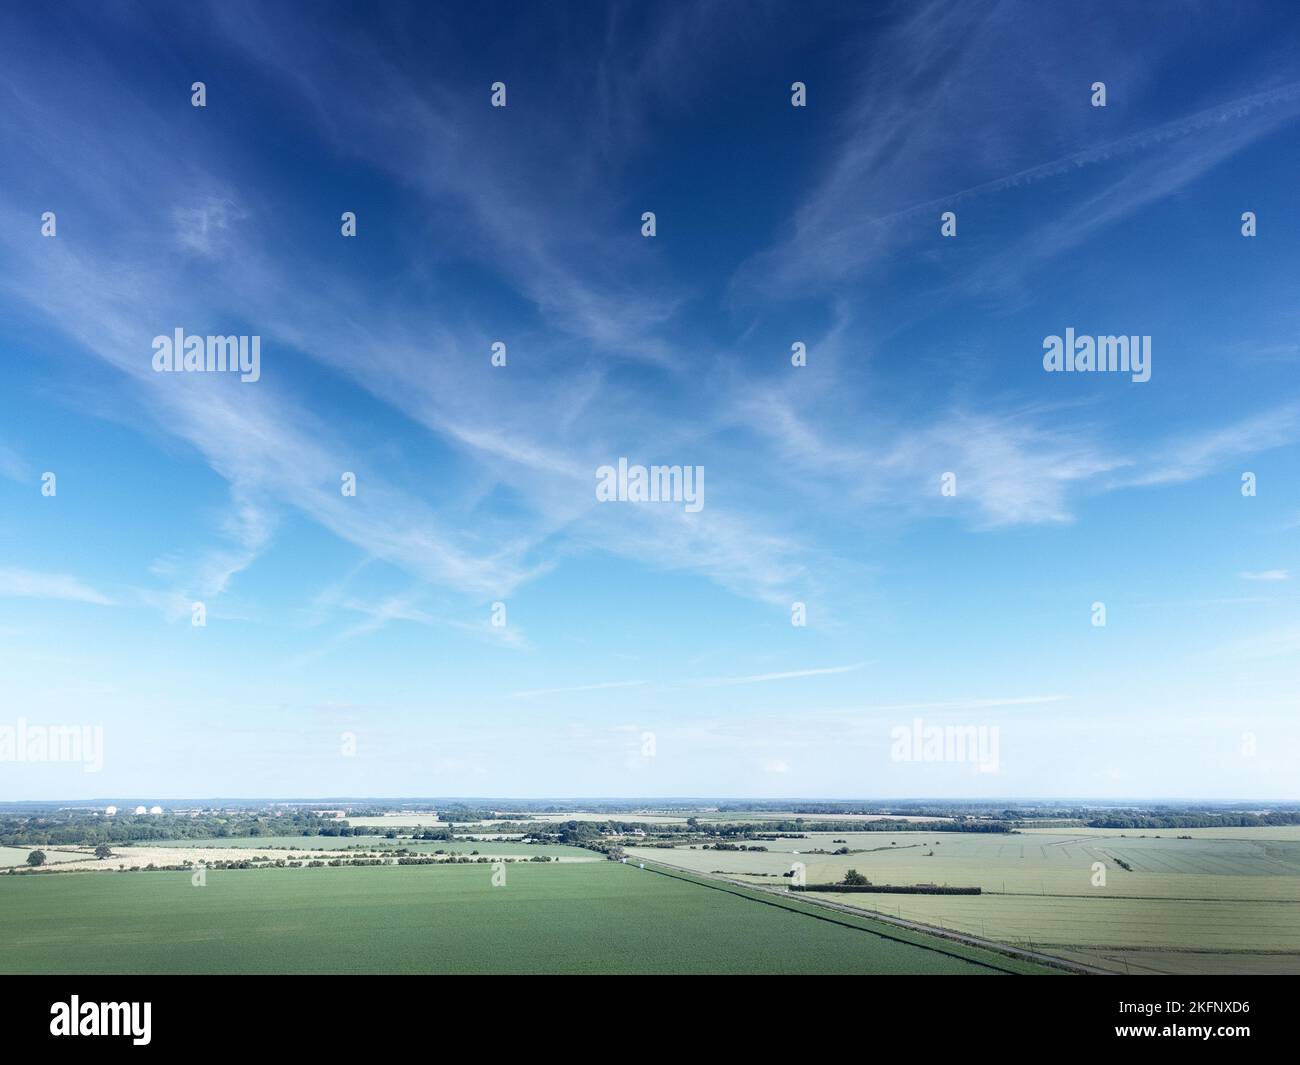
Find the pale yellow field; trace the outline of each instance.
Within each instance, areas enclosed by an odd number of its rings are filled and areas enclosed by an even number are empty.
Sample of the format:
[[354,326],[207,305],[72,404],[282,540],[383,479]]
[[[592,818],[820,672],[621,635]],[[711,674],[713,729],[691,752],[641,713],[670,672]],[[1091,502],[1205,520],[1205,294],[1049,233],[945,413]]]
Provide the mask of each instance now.
[[1186,951],[1194,948],[1205,953],[1253,951],[1300,953],[1300,907],[1293,903],[1187,902],[1167,900],[1127,900],[992,896],[913,896],[856,894],[833,896],[840,903],[1011,943],[1047,947],[1157,948]]
[[767,822],[802,820],[806,822],[829,822],[862,823],[886,820],[916,823],[947,822],[953,819],[944,817],[873,814],[820,814],[757,811],[732,813],[699,813],[698,821],[712,823],[741,823],[753,821]]
[[[115,851],[112,858],[103,860],[95,859],[91,848],[77,849],[84,857],[79,858],[71,852],[54,867],[46,867],[50,874],[83,871],[118,871],[126,869],[183,865],[189,862],[201,862],[206,865],[228,861],[251,861],[259,857],[273,862],[280,859],[295,863],[314,860],[327,860],[378,857],[396,865],[397,859],[386,851],[344,850],[339,848],[319,850],[300,849],[292,851],[274,848],[195,846],[176,845],[151,847],[135,845]],[[491,843],[486,843],[480,853],[474,856],[490,859],[504,858],[514,862],[528,857],[517,853],[492,854]],[[553,856],[553,860],[568,863],[606,860],[602,856],[593,852],[589,854]],[[436,856],[428,851],[417,855],[422,858],[447,858],[469,856],[463,852],[445,856]]]
[[47,863],[52,864],[78,860],[79,855],[76,848],[34,847],[0,847],[0,868],[20,866],[25,866],[29,855],[35,848],[45,851]]
[[608,814],[588,812],[574,812],[572,813],[550,813],[530,815],[527,819],[531,821],[548,822],[552,823],[569,821],[590,822],[603,822],[612,820],[622,822],[637,822],[651,824],[685,824],[687,816],[659,813],[634,813]]
[[[612,815],[587,812],[549,813],[529,814],[524,820],[539,822],[555,823],[568,821],[601,822],[612,819],[622,821],[637,821],[647,823],[685,823],[685,816],[645,813]],[[350,825],[360,827],[401,828],[419,825],[428,828],[442,826],[433,812],[421,812],[412,814],[404,813],[372,817],[350,817],[346,819]]]
[[1195,839],[1254,840],[1268,840],[1300,842],[1300,824],[1262,828],[1247,828],[1243,827],[1125,830],[1083,827],[1064,829],[1044,829],[1030,828],[1020,830],[1022,834],[1032,834],[1084,836],[1117,836],[1122,834],[1129,838],[1176,838],[1180,836],[1190,836]]
[[[794,862],[804,863],[808,883],[827,883],[841,880],[848,869],[855,868],[877,884],[935,883],[956,886],[974,886],[993,893],[1199,899],[1300,900],[1300,842],[1240,837],[1229,840],[1051,834],[996,835],[908,832],[894,832],[813,834],[806,840],[759,841],[767,853],[704,850],[631,848],[629,853],[665,860],[699,872],[723,871],[766,881],[789,870]],[[809,853],[812,849],[835,850],[841,838],[856,853],[842,856]],[[1096,862],[1105,864],[1106,886],[1094,886]]]
[[[934,817],[854,814],[834,815],[799,814],[791,812],[757,812],[719,813],[715,811],[701,811],[693,815],[661,811],[641,811],[612,814],[587,811],[527,814],[523,820],[552,823],[569,821],[592,822],[618,821],[651,824],[685,824],[688,816],[695,816],[702,824],[802,820],[806,822],[827,821],[863,823],[888,819],[920,823],[945,821],[951,819]],[[414,813],[401,812],[375,817],[350,817],[346,819],[352,826],[385,828],[434,827],[440,825],[435,811],[423,811]]]
[[171,866],[184,864],[188,861],[200,861],[206,864],[221,861],[248,861],[256,856],[291,859],[297,861],[341,857],[345,851],[318,851],[255,850],[251,848],[195,847],[172,846],[156,847],[134,845],[116,850],[111,858],[101,860],[94,858],[92,848],[77,848],[85,856],[77,860],[62,861],[51,873],[60,873],[90,870],[109,871],[156,866]]
[[[803,862],[807,883],[833,883],[852,867],[876,884],[907,885],[921,883],[981,887],[980,896],[936,896],[862,893],[829,895],[835,902],[1007,942],[1091,953],[1095,949],[1127,948],[1147,953],[1127,959],[1130,966],[1167,971],[1276,971],[1290,964],[1278,954],[1300,954],[1300,843],[1285,829],[1232,829],[1196,836],[1189,832],[1129,833],[1063,829],[1016,834],[926,833],[817,833],[800,840],[751,841],[769,850],[750,852],[632,847],[627,853],[709,874],[719,872],[773,888],[790,882],[780,875]],[[833,850],[842,845],[859,852],[846,855],[811,854],[812,849]],[[1104,866],[1105,883],[1098,883],[1098,865]]]

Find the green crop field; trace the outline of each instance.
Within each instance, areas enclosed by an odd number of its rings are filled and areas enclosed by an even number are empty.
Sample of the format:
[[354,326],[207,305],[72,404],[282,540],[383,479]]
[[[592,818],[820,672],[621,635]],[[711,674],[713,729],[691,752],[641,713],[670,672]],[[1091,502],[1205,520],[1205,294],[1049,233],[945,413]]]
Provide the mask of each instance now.
[[552,843],[538,844],[525,844],[512,840],[457,840],[450,841],[407,841],[401,845],[419,854],[432,854],[439,850],[458,855],[470,856],[475,852],[483,856],[529,857],[543,855],[580,860],[604,861],[603,856],[596,852],[580,847]]
[[[352,848],[379,849],[385,847],[399,847],[405,843],[379,836],[372,837],[306,836],[286,836],[228,837],[140,841],[137,846],[177,848],[232,848],[266,850],[281,850],[294,848],[307,851],[338,850]],[[121,850],[129,849],[122,845]]]
[[435,866],[207,872],[207,886],[193,887],[188,873],[159,873],[0,877],[0,971],[8,973],[666,973],[992,973],[1033,968],[984,952],[948,947],[921,935],[907,943],[875,934],[870,918],[827,919],[620,863],[507,866],[507,884],[494,888],[488,866]]
[[[1142,951],[1140,971],[1273,971],[1300,971],[1300,842],[1291,830],[1257,828],[1201,835],[1173,830],[1147,833],[1063,829],[1010,834],[925,833],[816,833],[809,838],[753,841],[767,852],[634,848],[628,853],[705,873],[721,872],[767,886],[780,886],[793,862],[804,863],[808,884],[836,882],[852,867],[877,884],[932,883],[982,888],[980,896],[930,896],[878,894],[831,895],[835,901],[866,911],[882,913],[1016,945],[1034,945],[1122,970],[1127,960],[1113,952],[1123,947]],[[1094,884],[1097,862],[1105,866],[1105,884]],[[844,846],[857,854],[809,854]],[[1161,951],[1169,952],[1165,969],[1160,968]],[[1199,950],[1195,960],[1184,953]]]

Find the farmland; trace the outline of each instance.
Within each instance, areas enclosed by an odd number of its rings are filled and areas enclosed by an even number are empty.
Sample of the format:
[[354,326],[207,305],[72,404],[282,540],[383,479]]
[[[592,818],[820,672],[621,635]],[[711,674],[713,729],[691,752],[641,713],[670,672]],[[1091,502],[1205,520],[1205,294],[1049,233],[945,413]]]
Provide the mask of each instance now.
[[[6,868],[26,865],[28,856],[35,847],[0,847],[0,868]],[[46,855],[46,862],[52,864],[80,860],[86,856],[69,848],[42,848]]]
[[[806,821],[830,820],[848,822],[868,822],[888,819],[921,822],[936,822],[948,819],[935,817],[903,815],[855,814],[814,815],[785,811],[730,811],[724,814],[710,808],[696,811],[672,813],[649,810],[639,810],[615,813],[579,810],[560,812],[528,813],[527,820],[540,823],[585,822],[605,822],[611,820],[649,825],[684,825],[690,816],[702,824],[726,824],[802,819]],[[378,816],[348,817],[348,824],[359,827],[386,829],[391,828],[431,827],[439,825],[438,815],[433,812],[401,813]]]
[[510,866],[505,886],[493,887],[490,866],[459,866],[209,871],[206,886],[194,887],[188,874],[0,877],[0,971],[11,973],[554,973],[992,973],[1034,968],[967,948],[928,949],[923,936],[902,943],[868,919],[838,923],[790,909],[616,862]]
[[[1101,830],[1035,830],[1004,835],[936,833],[815,833],[804,839],[764,840],[765,851],[635,848],[630,852],[708,874],[720,873],[775,887],[794,862],[803,862],[808,883],[838,882],[851,867],[878,884],[931,883],[981,887],[979,896],[860,894],[830,896],[841,904],[1016,945],[1028,945],[1119,971],[1300,971],[1300,841],[1286,828],[1216,829],[1129,833]],[[845,847],[850,854],[810,854]],[[1096,883],[1098,863],[1104,867],[1105,884]]]
[[[1300,973],[1300,814],[1058,806],[1024,815],[1001,806],[914,804],[903,813],[865,803],[832,810],[817,802],[756,807],[610,804],[585,810],[449,803],[441,808],[455,826],[422,807],[413,814],[372,802],[336,813],[284,806],[205,806],[109,819],[91,809],[19,810],[1,820],[0,901],[13,928],[13,967],[73,964],[77,948],[39,925],[40,906],[64,913],[86,942],[139,944],[121,964],[158,972],[156,933],[205,944],[206,953],[171,960],[185,971],[543,972],[946,971],[949,964],[994,960],[995,968],[1037,972],[1045,960],[1122,973]],[[797,869],[810,886],[842,883],[850,871],[874,885],[961,887],[977,893],[788,892]],[[500,948],[501,931],[515,953],[508,959],[474,960]],[[27,869],[26,855],[38,846],[48,857],[44,869]],[[207,886],[190,889],[191,865],[204,866]],[[609,949],[603,954],[583,938],[596,928]],[[414,920],[410,943],[388,925]],[[504,809],[515,819],[505,834],[494,819]],[[491,888],[494,873],[507,876],[508,889]],[[153,907],[158,921],[143,918],[139,906]],[[791,939],[778,947],[777,928]]]
[[[403,856],[441,860],[462,859],[485,861],[501,858],[513,863],[544,857],[557,862],[600,862],[602,857],[582,848],[550,843],[524,844],[514,840],[397,841],[371,837],[234,837],[204,840],[173,840],[116,847],[109,859],[97,860],[90,848],[52,850],[47,852],[48,867],[32,875],[49,876],[71,872],[112,872],[127,869],[162,868],[192,863],[245,862],[302,864],[312,860],[343,861],[381,859],[394,864]],[[16,852],[9,865],[24,866],[28,851],[10,848]]]
[[523,843],[515,839],[457,839],[449,841],[414,841],[408,838],[392,840],[381,837],[260,837],[161,841],[150,846],[176,849],[233,848],[267,854],[295,849],[306,852],[355,850],[378,853],[388,850],[402,849],[415,853],[431,855],[438,851],[459,855],[506,856],[530,857],[541,854],[550,856],[592,860],[598,857],[580,848],[561,844]]
[[[990,835],[941,833],[810,833],[806,839],[763,840],[764,853],[676,849],[668,861],[701,871],[721,870],[755,876],[785,873],[794,860],[805,864],[809,883],[838,881],[848,868],[856,868],[878,883],[906,884],[929,881],[982,887],[983,891],[1024,895],[1115,894],[1176,898],[1300,899],[1300,842],[1272,839],[1273,830],[1251,830],[1267,833],[1269,838],[1177,839],[1174,833],[1128,837],[1117,833],[1083,837],[1060,833]],[[1091,883],[1096,861],[1108,865],[1108,891],[1095,890]],[[663,850],[633,848],[635,853],[665,857]],[[843,848],[854,852],[844,855],[809,853]],[[1128,863],[1126,872],[1115,859]]]
[[[382,816],[361,816],[348,818],[348,823],[357,827],[384,829],[392,828],[435,827],[441,824],[436,813],[428,812],[412,813],[395,813]],[[527,820],[534,822],[560,823],[567,821],[602,822],[610,820],[611,814],[586,811],[576,811],[561,813],[528,813]],[[685,824],[687,815],[673,815],[641,812],[616,815],[616,819],[648,824]]]

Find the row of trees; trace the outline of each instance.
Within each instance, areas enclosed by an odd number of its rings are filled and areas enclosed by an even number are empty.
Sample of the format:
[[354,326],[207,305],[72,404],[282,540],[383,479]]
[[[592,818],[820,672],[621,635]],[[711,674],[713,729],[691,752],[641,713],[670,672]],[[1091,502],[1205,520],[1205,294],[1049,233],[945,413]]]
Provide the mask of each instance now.
[[1244,827],[1272,827],[1300,824],[1300,812],[1275,812],[1262,814],[1248,813],[1167,813],[1159,814],[1111,813],[1088,820],[1089,827],[1116,829],[1150,829]]
[[218,814],[208,813],[197,816],[119,814],[110,818],[78,810],[48,814],[0,817],[0,846],[67,846],[129,843],[176,839],[243,838],[265,836],[332,836],[373,835],[374,830],[351,827],[345,820],[319,817],[310,811],[256,811]]
[[[27,865],[34,868],[46,865],[49,860],[45,850],[37,849],[29,853],[26,860]],[[95,858],[102,860],[113,857],[112,849],[106,844],[99,844],[94,851]]]

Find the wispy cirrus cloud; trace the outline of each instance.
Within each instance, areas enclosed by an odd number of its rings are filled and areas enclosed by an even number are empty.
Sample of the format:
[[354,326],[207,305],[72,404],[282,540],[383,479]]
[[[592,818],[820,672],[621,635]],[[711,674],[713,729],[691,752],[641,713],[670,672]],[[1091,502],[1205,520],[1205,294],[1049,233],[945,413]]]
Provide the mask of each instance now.
[[711,686],[737,685],[763,683],[773,681],[850,673],[862,669],[867,663],[860,662],[848,665],[779,672],[732,677],[703,678],[693,682],[697,684]]
[[1004,707],[1027,706],[1050,704],[1068,700],[1071,696],[1060,694],[1035,696],[1020,696],[1001,698],[977,698],[960,700],[865,706],[861,710],[873,712],[953,711],[977,710]]
[[[475,67],[426,61],[444,11],[411,16],[411,39],[382,25],[297,24],[281,11],[237,3],[198,11],[205,61],[239,70],[203,113],[134,76],[112,48],[85,34],[39,57],[1,43],[0,88],[32,105],[0,114],[14,158],[0,201],[1,294],[50,337],[48,354],[115,383],[116,421],[186,471],[168,505],[185,517],[159,539],[140,505],[144,560],[167,591],[131,598],[181,612],[193,598],[266,598],[261,623],[282,603],[320,644],[294,661],[319,661],[331,648],[384,649],[439,626],[523,667],[500,683],[519,698],[626,690],[628,703],[649,704],[659,681],[610,681],[611,663],[691,655],[668,633],[722,617],[702,646],[729,676],[676,682],[703,707],[728,701],[720,686],[747,685],[745,703],[823,689],[863,664],[761,673],[773,663],[853,660],[863,633],[908,623],[900,579],[926,586],[925,550],[960,552],[958,537],[981,530],[970,591],[990,610],[1027,575],[1017,537],[1094,585],[1104,580],[1081,516],[1120,517],[1141,491],[1186,483],[1300,438],[1300,419],[1251,378],[1230,405],[1186,357],[1161,346],[1172,372],[1143,394],[1045,400],[1035,362],[1040,303],[1009,328],[969,337],[965,328],[1014,316],[1006,288],[1065,276],[1066,302],[1111,296],[1078,284],[1073,269],[1126,288],[1127,244],[1094,259],[1098,236],[1205,190],[1204,177],[1286,127],[1295,100],[1256,83],[1258,69],[1146,107],[1139,91],[1177,40],[1124,47],[1129,28],[1103,19],[1097,33],[1114,93],[1107,113],[1086,108],[1087,65],[1061,12],[996,5],[924,5],[846,18],[845,29],[879,21],[882,33],[846,34],[818,58],[859,59],[860,81],[813,80],[811,111],[787,109],[784,39],[770,46],[772,100],[751,111],[724,93],[718,106],[757,122],[754,145],[780,143],[790,119],[795,174],[728,177],[723,160],[674,159],[661,140],[668,117],[708,116],[699,74],[745,60],[756,33],[737,7],[611,13],[594,48],[536,50],[558,58],[553,85],[511,79],[511,110],[492,114]],[[752,718],[663,730],[663,738],[759,752],[796,774],[814,762],[802,753],[848,735],[866,751],[879,735],[853,716],[1048,706],[1065,695],[870,706],[749,736]],[[149,338],[177,326],[263,335],[266,377],[254,388],[149,372]],[[592,470],[619,457],[707,465],[709,505],[701,512],[596,503]],[[516,618],[536,617],[605,564],[612,572],[564,638],[547,632],[547,671],[533,669]],[[37,239],[31,207],[41,186],[61,190],[59,240]],[[271,165],[246,150],[292,127],[295,165]],[[487,624],[488,603],[526,589],[537,596],[501,630]],[[938,205],[961,207],[961,239],[935,251]],[[641,241],[633,224],[644,205],[660,208],[664,240]],[[237,100],[256,89],[282,103],[265,126]],[[657,610],[664,619],[655,653],[631,623]],[[310,604],[322,570],[360,576]],[[358,240],[336,236],[337,210],[361,208]],[[550,653],[567,638],[601,652],[557,663]],[[21,480],[45,466],[24,428]],[[508,370],[489,368],[488,345],[501,338],[511,348]],[[929,597],[940,625],[966,588]],[[792,600],[809,603],[811,629],[787,626]],[[1005,639],[1035,635],[1034,622],[1008,615]],[[809,341],[809,367],[788,365],[793,338]],[[57,426],[67,380],[45,390]],[[1205,570],[1217,581],[1243,563],[1218,557]],[[572,32],[562,13],[545,26],[551,43]],[[358,496],[339,495],[342,471],[358,473]],[[1261,543],[1250,559],[1286,558],[1284,547]],[[1196,388],[1216,393],[1197,411],[1182,402]],[[787,641],[827,637],[814,658]],[[888,610],[862,609],[880,581]],[[940,497],[938,477],[954,472],[957,496]],[[1040,673],[1025,684],[1053,691],[1057,675]],[[775,4],[752,15],[765,32]],[[301,160],[316,170],[307,196]],[[970,633],[983,651],[998,637]]]
[[60,600],[106,606],[114,603],[111,598],[70,575],[42,572],[9,567],[0,567],[0,597],[7,597]]
[[1165,442],[1151,459],[1136,468],[1120,482],[1138,486],[1152,486],[1182,483],[1201,476],[1231,460],[1291,444],[1300,438],[1300,406],[1282,405],[1241,419],[1230,425],[1193,433],[1180,433]]
[[0,476],[4,477],[15,482],[21,482],[29,476],[28,467],[16,450],[4,444],[0,444]]
[[[1255,87],[1118,136],[1097,136],[1084,94],[1097,72],[1087,70],[1088,57],[1055,42],[1074,39],[1079,31],[1064,12],[1005,5],[919,3],[872,41],[862,60],[859,94],[839,115],[838,151],[821,161],[814,183],[778,241],[743,264],[733,280],[733,297],[766,299],[842,285],[937,232],[939,213],[1093,169],[1101,174],[1080,191],[1070,186],[1059,209],[1024,218],[1022,236],[982,263],[978,272],[951,282],[959,287],[1006,290],[1098,232],[1179,191],[1214,167],[1300,116],[1300,82],[1278,84],[1264,72]],[[1158,62],[1154,53],[1140,61],[1116,39],[1105,54],[1108,83],[1136,89]],[[1117,22],[1088,25],[1093,46],[1124,30]],[[1041,62],[1028,67],[1013,61],[1031,39]],[[1178,47],[1171,38],[1153,45],[1155,52]],[[925,285],[917,299],[932,300],[935,294]]]
[[527,690],[513,693],[514,698],[529,698],[546,695],[577,693],[613,689],[644,687],[648,682],[643,680],[631,681],[606,682],[545,689]]

